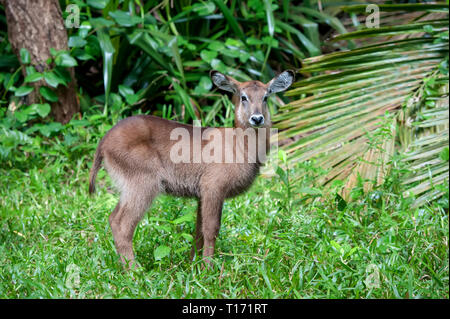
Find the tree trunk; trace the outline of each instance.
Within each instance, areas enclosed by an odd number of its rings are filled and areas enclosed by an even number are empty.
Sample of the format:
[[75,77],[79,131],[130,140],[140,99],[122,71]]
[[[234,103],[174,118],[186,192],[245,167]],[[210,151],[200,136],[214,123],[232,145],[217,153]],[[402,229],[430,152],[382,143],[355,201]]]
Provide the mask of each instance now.
[[[5,8],[7,23],[9,41],[15,54],[20,58],[20,48],[26,48],[30,54],[32,64],[39,73],[49,69],[49,67],[46,63],[47,59],[51,57],[50,48],[57,50],[68,50],[68,44],[67,35],[58,0],[1,0]],[[80,111],[79,102],[76,93],[76,82],[73,68],[68,69],[71,76],[71,81],[67,86],[59,85],[55,91],[58,96],[58,101],[52,103],[52,114],[57,122],[67,123],[72,117],[76,113]],[[33,83],[35,90],[27,96],[27,104],[39,103],[39,87],[44,85],[47,86],[44,80]],[[26,75],[25,68],[21,71]]]

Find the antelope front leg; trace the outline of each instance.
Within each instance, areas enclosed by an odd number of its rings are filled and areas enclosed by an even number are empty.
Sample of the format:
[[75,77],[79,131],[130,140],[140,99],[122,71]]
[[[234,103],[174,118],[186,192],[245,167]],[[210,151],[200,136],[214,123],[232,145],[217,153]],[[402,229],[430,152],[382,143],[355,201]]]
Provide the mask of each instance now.
[[214,252],[216,239],[218,235],[220,227],[223,203],[223,199],[218,199],[217,196],[206,196],[202,198],[201,205],[202,224],[203,242],[203,259],[209,267],[212,265],[211,257],[213,256]]

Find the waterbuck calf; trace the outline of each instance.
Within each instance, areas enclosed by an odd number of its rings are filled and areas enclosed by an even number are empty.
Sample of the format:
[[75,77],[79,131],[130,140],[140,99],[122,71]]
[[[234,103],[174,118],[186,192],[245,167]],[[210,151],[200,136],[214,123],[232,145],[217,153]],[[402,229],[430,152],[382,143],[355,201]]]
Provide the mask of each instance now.
[[[155,197],[160,193],[198,198],[198,205],[195,238],[191,254],[192,259],[198,251],[202,251],[204,262],[210,264],[220,226],[223,203],[225,199],[242,193],[251,185],[259,171],[261,161],[257,153],[264,149],[264,153],[268,151],[269,131],[271,124],[267,101],[268,95],[286,90],[294,81],[294,72],[289,70],[283,72],[266,84],[256,81],[240,82],[215,70],[209,72],[213,83],[219,88],[233,93],[232,100],[235,106],[235,128],[202,128],[175,122],[152,116],[142,115],[129,117],[118,122],[103,138],[98,145],[90,175],[89,191],[93,194],[96,175],[103,160],[104,165],[120,192],[120,199],[109,219],[117,251],[125,267],[130,267],[135,263],[132,242],[135,229]],[[174,131],[178,137],[184,131],[189,137],[184,140],[173,139]],[[187,154],[180,156],[179,150],[187,149]],[[226,160],[227,155],[232,154],[235,161]],[[215,160],[204,160],[204,156]],[[227,138],[230,132],[232,139]],[[256,144],[256,140],[264,142]],[[237,161],[238,156],[243,160]]]

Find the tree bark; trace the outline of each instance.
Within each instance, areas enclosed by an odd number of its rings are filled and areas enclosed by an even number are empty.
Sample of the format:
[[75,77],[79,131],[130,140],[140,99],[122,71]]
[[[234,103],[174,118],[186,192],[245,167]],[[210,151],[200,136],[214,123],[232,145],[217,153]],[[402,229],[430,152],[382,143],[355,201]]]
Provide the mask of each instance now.
[[[32,64],[38,72],[43,72],[52,67],[47,65],[46,61],[51,57],[50,48],[57,50],[68,50],[68,42],[67,35],[58,0],[1,0],[4,5],[6,15],[9,41],[15,54],[20,58],[20,48],[26,48],[30,54]],[[57,122],[66,123],[72,118],[74,114],[80,111],[79,102],[76,93],[76,82],[73,68],[68,69],[71,76],[71,80],[67,87],[60,84],[55,91],[58,96],[58,101],[51,103],[52,109],[52,114]],[[48,85],[42,80],[31,84],[35,87],[33,92],[27,96],[27,104],[39,103],[39,87]],[[25,77],[27,75],[24,67],[22,71]]]

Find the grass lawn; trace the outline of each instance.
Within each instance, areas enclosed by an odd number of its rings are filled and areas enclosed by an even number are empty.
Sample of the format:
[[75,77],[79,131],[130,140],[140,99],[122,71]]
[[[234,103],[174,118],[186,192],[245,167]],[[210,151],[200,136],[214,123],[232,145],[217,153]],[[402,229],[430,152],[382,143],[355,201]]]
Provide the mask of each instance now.
[[378,190],[379,200],[366,195],[344,207],[339,207],[334,199],[314,197],[310,202],[302,201],[295,188],[288,189],[279,177],[257,179],[250,191],[225,203],[215,259],[216,269],[201,271],[199,261],[190,262],[188,258],[195,224],[196,200],[160,196],[138,227],[134,239],[134,247],[141,270],[126,273],[120,268],[107,218],[118,200],[103,169],[97,179],[97,194],[93,197],[88,196],[88,157],[73,162],[47,161],[37,167],[18,169],[0,168],[0,298],[7,298],[319,298],[449,298],[448,213],[438,203],[418,209],[411,209],[409,200],[389,192],[388,188]]

